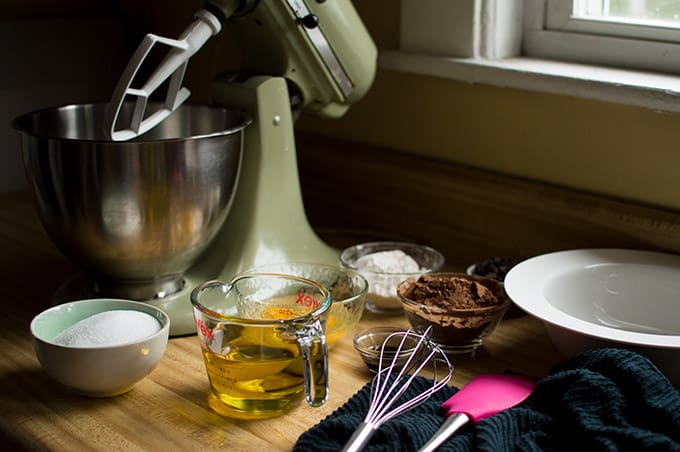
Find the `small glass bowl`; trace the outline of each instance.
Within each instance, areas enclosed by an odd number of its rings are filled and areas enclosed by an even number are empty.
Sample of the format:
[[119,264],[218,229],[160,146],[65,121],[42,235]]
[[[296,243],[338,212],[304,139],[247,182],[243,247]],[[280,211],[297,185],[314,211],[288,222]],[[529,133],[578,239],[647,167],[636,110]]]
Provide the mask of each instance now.
[[[343,250],[340,255],[340,262],[342,266],[358,272],[366,278],[369,285],[366,308],[370,312],[387,315],[399,315],[403,313],[402,305],[396,292],[397,285],[407,278],[418,278],[421,274],[439,271],[444,264],[444,256],[438,251],[427,246],[407,242],[381,241],[379,242],[370,242],[354,245]],[[362,268],[356,264],[359,259],[370,254],[386,251],[397,251],[401,251],[415,260],[420,268],[417,272],[380,272]]]
[[472,353],[482,345],[484,338],[491,334],[503,317],[512,302],[505,292],[503,283],[494,279],[459,273],[429,273],[431,278],[455,278],[480,284],[490,291],[498,299],[496,303],[481,307],[457,308],[449,306],[442,306],[439,301],[435,304],[431,303],[425,303],[411,299],[411,290],[416,280],[406,280],[401,283],[397,290],[409,323],[416,332],[421,333],[431,326],[431,340],[441,348],[446,354],[457,354]]
[[[403,367],[408,359],[414,352],[421,353],[423,348],[418,346],[420,342],[418,337],[412,335],[408,335],[404,338],[403,334],[394,334],[397,333],[407,333],[403,328],[391,327],[374,327],[360,332],[355,335],[353,342],[354,347],[359,353],[371,373],[377,374],[380,367],[381,350],[382,352],[382,368],[385,369],[389,367],[396,358],[396,362],[395,367]],[[396,353],[403,338],[404,342],[401,346],[401,350]],[[383,345],[386,347],[382,350]]]
[[[517,262],[513,259],[502,257],[493,257],[471,265],[466,268],[466,273],[470,275],[475,275],[495,279],[504,282],[505,277],[510,270]],[[505,314],[503,318],[515,318],[524,316],[527,314],[513,302]]]
[[329,313],[325,333],[327,345],[331,348],[347,335],[359,322],[364,311],[368,287],[368,283],[362,275],[355,271],[338,266],[303,262],[287,262],[289,263],[266,264],[247,271],[250,272],[268,272],[288,274],[299,276],[315,281],[329,289],[332,299],[332,304]]

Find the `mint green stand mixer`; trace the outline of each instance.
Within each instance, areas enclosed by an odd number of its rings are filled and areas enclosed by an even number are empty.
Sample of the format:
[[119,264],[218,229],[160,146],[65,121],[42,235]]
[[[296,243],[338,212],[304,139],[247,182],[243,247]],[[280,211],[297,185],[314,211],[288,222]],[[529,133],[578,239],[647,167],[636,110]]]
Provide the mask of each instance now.
[[[228,109],[247,113],[253,122],[244,129],[241,163],[234,196],[220,230],[201,255],[184,273],[182,287],[172,293],[161,293],[141,299],[117,290],[115,295],[120,298],[131,298],[157,306],[167,312],[171,319],[171,336],[194,334],[195,328],[189,297],[192,288],[209,279],[229,280],[239,272],[264,264],[297,261],[338,264],[338,251],[322,241],[309,225],[303,205],[299,182],[293,129],[295,117],[301,111],[330,118],[341,117],[350,105],[362,98],[372,83],[376,69],[377,49],[349,0],[265,0],[211,0],[196,16],[195,20],[177,41],[148,34],[128,65],[109,104],[106,121],[111,141],[128,141],[157,127],[188,99],[190,93],[181,84],[189,58],[212,36],[224,29],[232,30],[242,48],[243,64],[240,73],[220,76],[213,83],[213,102]],[[130,88],[133,78],[153,47],[166,44],[171,50],[142,88]],[[83,297],[85,283],[81,277],[64,285],[54,299],[65,300]],[[151,113],[147,113],[149,95],[169,79],[166,97],[162,107]],[[130,122],[121,128],[119,114],[122,103],[134,100],[135,111]],[[84,295],[109,296],[106,292]]]

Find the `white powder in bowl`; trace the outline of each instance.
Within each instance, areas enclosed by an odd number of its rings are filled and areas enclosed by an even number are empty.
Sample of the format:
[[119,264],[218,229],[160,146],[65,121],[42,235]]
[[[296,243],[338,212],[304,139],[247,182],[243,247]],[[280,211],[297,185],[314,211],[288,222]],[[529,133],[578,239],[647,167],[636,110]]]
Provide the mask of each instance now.
[[389,250],[366,254],[355,261],[354,265],[358,270],[369,281],[369,298],[367,302],[367,308],[372,311],[377,312],[401,310],[401,304],[396,293],[396,287],[404,278],[404,274],[413,274],[425,272],[413,258],[401,250]]
[[413,273],[421,271],[421,269],[416,261],[412,257],[400,250],[388,250],[367,254],[357,259],[354,265],[359,269],[382,273]]
[[61,345],[82,346],[110,346],[133,342],[150,336],[161,330],[161,324],[157,319],[146,313],[133,310],[115,310],[96,314],[81,320],[63,331],[55,337],[54,342]]

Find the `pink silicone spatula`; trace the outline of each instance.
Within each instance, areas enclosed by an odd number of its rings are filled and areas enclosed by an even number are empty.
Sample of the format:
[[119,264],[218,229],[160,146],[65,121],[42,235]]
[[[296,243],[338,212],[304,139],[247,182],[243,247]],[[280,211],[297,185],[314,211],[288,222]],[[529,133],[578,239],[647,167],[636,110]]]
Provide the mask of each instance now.
[[431,439],[421,448],[418,452],[432,452],[449,438],[455,432],[469,421],[476,423],[481,420],[520,403],[529,396],[535,385],[533,381],[523,376],[507,374],[488,374],[477,376],[441,405],[447,417],[443,424]]

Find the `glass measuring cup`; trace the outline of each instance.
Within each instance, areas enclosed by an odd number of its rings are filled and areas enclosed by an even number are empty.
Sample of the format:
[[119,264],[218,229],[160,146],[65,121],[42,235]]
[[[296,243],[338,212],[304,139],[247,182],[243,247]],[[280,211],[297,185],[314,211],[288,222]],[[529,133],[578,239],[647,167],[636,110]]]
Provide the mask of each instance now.
[[244,419],[259,419],[273,417],[283,414],[298,403],[304,396],[309,406],[318,407],[326,401],[328,388],[327,346],[324,333],[326,318],[331,305],[330,292],[317,282],[296,276],[271,273],[254,273],[237,276],[229,284],[219,281],[208,281],[196,287],[191,294],[194,316],[211,388],[209,403],[213,410],[228,417]]

